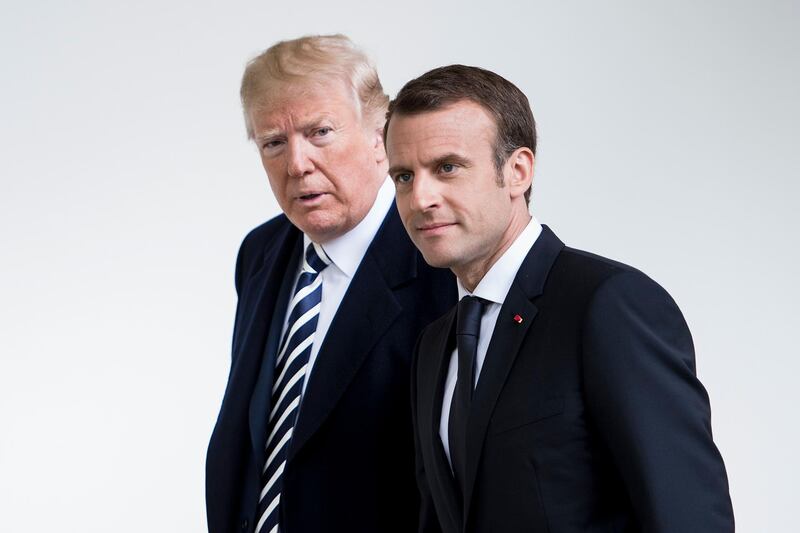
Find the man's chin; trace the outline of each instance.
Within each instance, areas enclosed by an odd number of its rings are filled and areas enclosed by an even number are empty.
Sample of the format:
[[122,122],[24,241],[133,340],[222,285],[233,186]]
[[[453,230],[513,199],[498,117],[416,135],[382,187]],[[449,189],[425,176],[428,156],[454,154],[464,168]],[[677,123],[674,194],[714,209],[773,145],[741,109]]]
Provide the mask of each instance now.
[[319,212],[314,212],[302,217],[293,217],[290,219],[294,225],[311,238],[313,242],[323,243],[340,236],[350,230],[343,221],[331,216],[327,213]]
[[450,268],[453,263],[452,258],[447,255],[437,251],[420,249],[420,250],[425,261],[428,265],[437,268]]

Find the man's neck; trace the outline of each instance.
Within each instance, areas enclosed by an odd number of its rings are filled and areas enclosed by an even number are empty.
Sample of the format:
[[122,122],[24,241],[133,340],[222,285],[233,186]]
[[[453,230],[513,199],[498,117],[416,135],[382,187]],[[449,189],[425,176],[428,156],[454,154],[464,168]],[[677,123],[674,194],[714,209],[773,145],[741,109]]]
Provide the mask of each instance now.
[[517,216],[513,216],[506,231],[504,233],[496,250],[489,256],[479,261],[461,266],[451,268],[451,270],[457,277],[463,286],[471,293],[472,293],[486,274],[497,261],[508,249],[527,226],[531,219],[531,216],[526,209],[524,213]]

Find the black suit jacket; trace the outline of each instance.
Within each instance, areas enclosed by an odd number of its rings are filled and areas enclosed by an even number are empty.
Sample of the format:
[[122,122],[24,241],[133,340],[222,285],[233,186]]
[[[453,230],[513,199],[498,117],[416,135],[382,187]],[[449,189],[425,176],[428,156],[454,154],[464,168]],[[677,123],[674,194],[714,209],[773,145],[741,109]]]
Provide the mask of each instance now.
[[[454,278],[448,271],[428,267],[409,240],[393,205],[362,261],[338,309],[319,352],[306,389],[288,453],[281,498],[281,531],[285,533],[322,532],[406,532],[415,528],[418,514],[418,496],[414,480],[414,456],[409,397],[411,356],[414,342],[421,328],[450,308],[457,299]],[[281,215],[252,231],[244,240],[237,260],[236,283],[239,296],[233,338],[232,361],[227,389],[208,450],[206,491],[209,532],[253,531],[260,485],[259,473],[263,463],[275,357],[293,279],[302,249],[302,233]]]
[[454,309],[424,330],[415,353],[412,390],[418,483],[422,494],[421,531],[468,532],[594,532],[701,533],[733,532],[734,524],[724,463],[712,440],[708,396],[696,376],[692,339],[681,313],[669,295],[653,281],[631,267],[564,246],[546,226],[523,263],[502,306],[475,392],[467,425],[466,486],[463,496],[456,490],[439,436],[443,385],[453,345]]

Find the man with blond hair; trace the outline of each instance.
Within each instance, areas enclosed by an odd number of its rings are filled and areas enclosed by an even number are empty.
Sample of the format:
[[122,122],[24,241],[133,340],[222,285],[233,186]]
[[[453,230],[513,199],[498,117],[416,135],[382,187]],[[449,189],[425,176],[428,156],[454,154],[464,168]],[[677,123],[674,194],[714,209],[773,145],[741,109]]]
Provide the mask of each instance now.
[[235,280],[239,297],[233,335],[232,361],[228,384],[207,455],[207,515],[210,533],[241,531],[260,533],[343,532],[406,532],[414,529],[418,510],[409,397],[410,358],[418,331],[455,303],[454,281],[449,272],[428,267],[407,237],[396,211],[383,142],[383,128],[388,99],[368,58],[343,35],[301,38],[277,43],[247,64],[240,89],[248,137],[255,142],[271,187],[283,214],[252,230],[244,240],[238,256]]

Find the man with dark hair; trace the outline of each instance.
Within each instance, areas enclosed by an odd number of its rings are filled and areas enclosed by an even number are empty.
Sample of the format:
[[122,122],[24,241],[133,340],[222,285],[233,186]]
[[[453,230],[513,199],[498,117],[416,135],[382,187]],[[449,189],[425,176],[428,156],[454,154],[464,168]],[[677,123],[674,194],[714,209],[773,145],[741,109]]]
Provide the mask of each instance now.
[[421,333],[413,360],[412,397],[418,481],[422,499],[420,531],[469,532],[567,532],[730,533],[735,529],[724,463],[712,439],[708,396],[696,376],[692,339],[681,312],[663,288],[632,267],[568,247],[529,214],[527,203],[534,168],[535,126],[527,99],[515,86],[492,71],[457,65],[436,69],[408,83],[390,104],[384,135],[400,216],[410,237],[430,265],[449,268],[456,274],[460,303]]
[[[387,133],[390,120],[399,105],[403,114],[411,114],[438,109],[461,100],[467,99],[480,103],[492,117],[496,125],[496,134],[493,144],[493,161],[498,174],[498,183],[502,184],[501,170],[509,156],[519,147],[527,146],[535,157],[537,141],[535,122],[527,97],[517,87],[498,75],[484,69],[459,65],[452,65],[432,70],[426,76],[408,82],[404,88],[404,92],[390,103],[384,128],[384,140]],[[530,186],[524,196],[527,203],[531,191]]]

